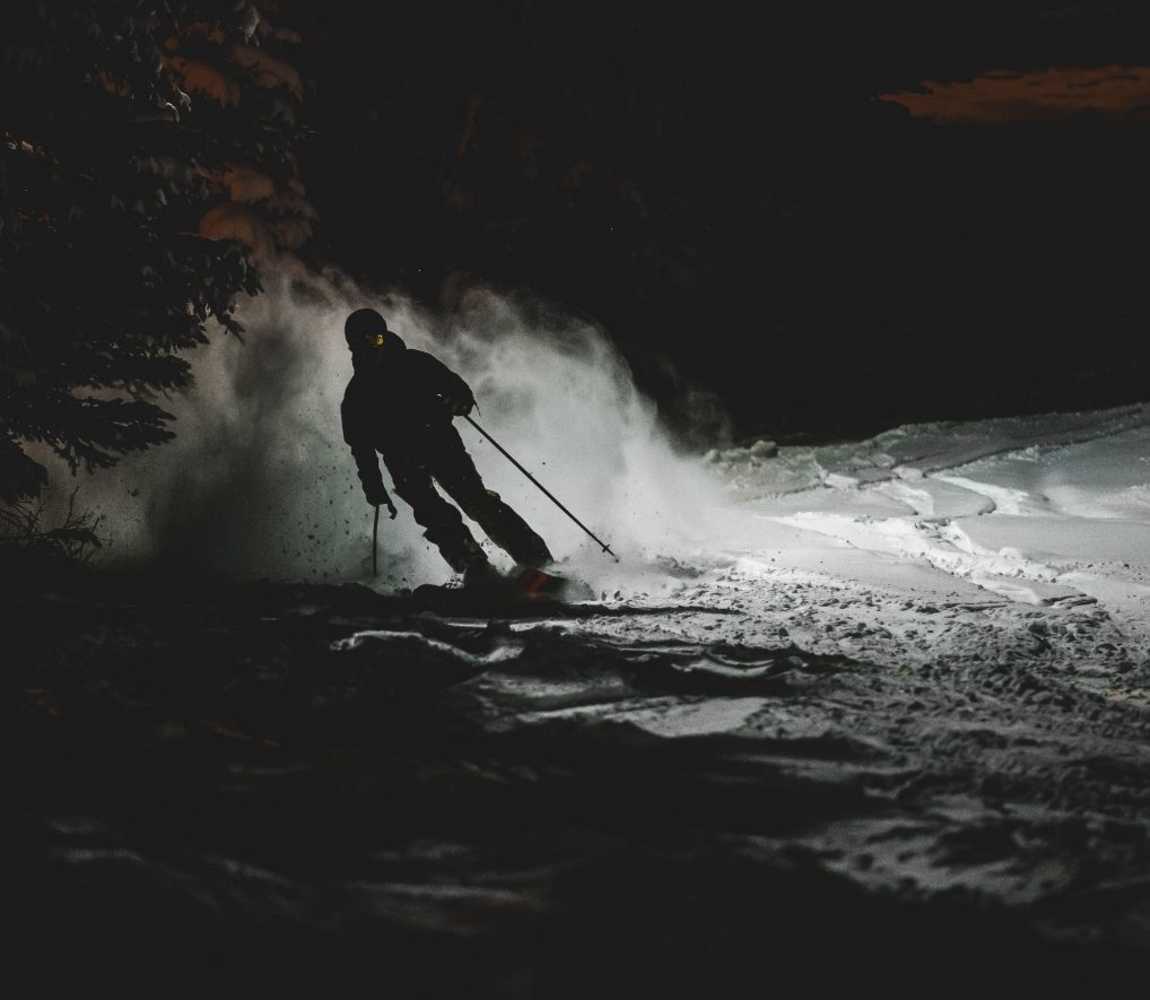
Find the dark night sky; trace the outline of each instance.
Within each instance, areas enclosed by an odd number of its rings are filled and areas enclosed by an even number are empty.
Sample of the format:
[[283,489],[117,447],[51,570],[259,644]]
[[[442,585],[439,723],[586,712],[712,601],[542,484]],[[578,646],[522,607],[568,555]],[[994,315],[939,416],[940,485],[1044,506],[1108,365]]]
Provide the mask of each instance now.
[[1101,405],[1142,398],[1147,373],[1138,348],[1148,326],[1145,290],[1150,53],[1144,4],[1077,5],[964,3],[873,3],[846,15],[808,4],[780,14],[767,7],[515,3],[468,5],[433,2],[367,12],[348,4],[326,4],[297,18],[307,41],[301,67],[314,85],[308,115],[317,135],[305,154],[305,176],[323,222],[314,253],[382,286],[394,284],[441,303],[445,277],[459,271],[502,288],[531,293],[605,325],[672,418],[682,415],[681,387],[667,371],[719,394],[743,431],[861,433],[897,420]]

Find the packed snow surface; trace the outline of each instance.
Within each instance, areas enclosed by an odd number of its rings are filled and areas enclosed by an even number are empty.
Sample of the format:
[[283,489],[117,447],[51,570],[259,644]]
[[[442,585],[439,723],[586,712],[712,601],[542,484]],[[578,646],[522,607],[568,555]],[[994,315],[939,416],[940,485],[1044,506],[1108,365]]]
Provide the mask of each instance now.
[[[925,656],[965,655],[978,646],[984,658],[1004,652],[1003,621],[1036,614],[1057,624],[1060,616],[1090,614],[1106,620],[1110,638],[1096,662],[1087,663],[1081,645],[1050,650],[1063,668],[1107,666],[1122,673],[1146,662],[1150,648],[1150,406],[1134,406],[1096,413],[1060,414],[900,427],[863,442],[819,448],[768,448],[761,445],[710,453],[708,460],[736,503],[716,519],[724,565],[713,566],[675,589],[697,600],[719,583],[742,592],[742,600],[778,602],[799,585],[834,590],[837,606],[851,609],[838,624],[821,622],[809,641],[826,650],[836,646],[892,663]],[[925,602],[951,612],[929,620],[944,623],[964,609],[980,608],[977,614],[957,615],[969,624],[984,623],[963,641],[948,627],[946,637],[911,610]],[[792,628],[810,608],[804,603],[780,623]],[[708,560],[702,553],[692,564],[701,571]]]
[[[901,427],[867,441],[814,449],[757,444],[710,454],[703,463],[664,449],[611,465],[621,482],[579,510],[595,528],[650,521],[633,537],[613,537],[619,565],[574,534],[554,535],[562,562],[597,591],[589,602],[486,605],[470,593],[431,607],[387,580],[343,584],[146,581],[103,579],[99,594],[24,594],[12,622],[28,647],[24,743],[43,773],[22,791],[47,854],[34,885],[46,942],[91,940],[90,956],[121,956],[122,941],[146,941],[168,970],[201,955],[206,940],[260,969],[363,970],[431,985],[420,995],[583,996],[602,993],[607,968],[620,995],[735,994],[751,981],[794,980],[829,995],[865,980],[918,995],[938,972],[1029,994],[1143,967],[1150,932],[1150,412],[1139,405],[1110,411]],[[517,502],[521,482],[499,484]]]

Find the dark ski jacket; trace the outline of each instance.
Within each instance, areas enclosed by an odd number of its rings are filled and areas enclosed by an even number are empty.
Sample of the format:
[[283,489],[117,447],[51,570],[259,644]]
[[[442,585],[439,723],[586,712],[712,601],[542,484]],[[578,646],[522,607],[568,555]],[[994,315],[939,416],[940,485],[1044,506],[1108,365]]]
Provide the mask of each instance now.
[[451,425],[452,413],[445,399],[473,399],[473,394],[465,381],[430,354],[412,349],[401,349],[378,368],[358,366],[346,389],[341,408],[343,435],[355,459],[360,479],[368,496],[384,494],[376,452],[382,453],[384,457],[415,454],[435,444],[436,432]]

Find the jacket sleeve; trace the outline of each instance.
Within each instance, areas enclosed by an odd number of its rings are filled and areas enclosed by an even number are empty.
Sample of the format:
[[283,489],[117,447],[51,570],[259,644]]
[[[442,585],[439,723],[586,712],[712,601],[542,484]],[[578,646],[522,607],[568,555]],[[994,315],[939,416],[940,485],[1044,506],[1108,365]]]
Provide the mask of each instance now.
[[341,405],[341,415],[344,440],[350,447],[364,492],[370,503],[378,498],[382,503],[387,496],[381,475],[369,417],[358,395],[350,385]]
[[427,385],[433,393],[449,399],[462,399],[474,402],[474,394],[465,380],[433,356],[421,351],[423,362],[424,376]]

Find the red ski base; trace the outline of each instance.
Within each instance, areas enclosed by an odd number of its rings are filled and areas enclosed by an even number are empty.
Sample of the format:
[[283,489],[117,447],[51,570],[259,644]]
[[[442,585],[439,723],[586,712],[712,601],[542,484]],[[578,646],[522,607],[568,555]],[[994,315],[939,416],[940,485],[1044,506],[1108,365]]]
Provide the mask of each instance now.
[[514,580],[514,588],[523,598],[534,599],[545,597],[557,598],[568,583],[565,579],[535,568],[529,568],[522,571]]
[[469,587],[424,585],[417,588],[412,596],[424,607],[445,611],[482,610],[489,613],[525,605],[557,605],[565,602],[587,600],[595,595],[584,583],[533,568],[522,570],[510,576],[481,585]]

